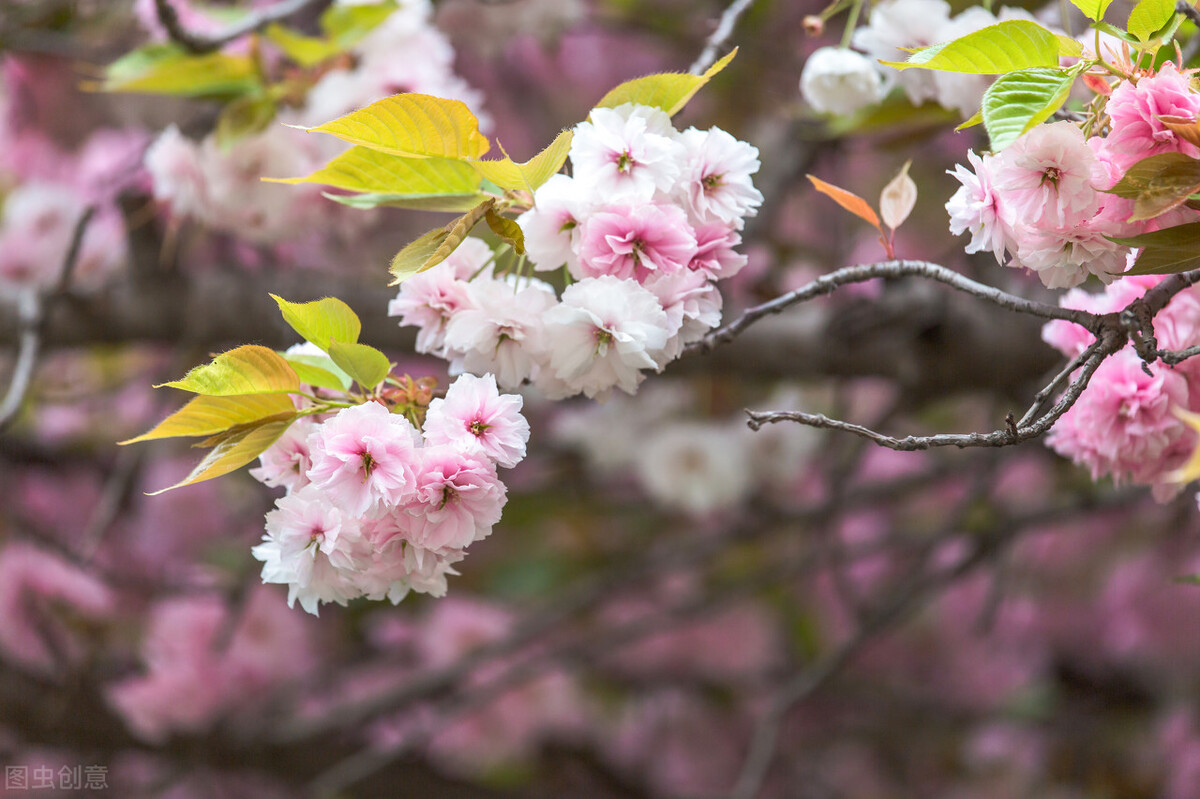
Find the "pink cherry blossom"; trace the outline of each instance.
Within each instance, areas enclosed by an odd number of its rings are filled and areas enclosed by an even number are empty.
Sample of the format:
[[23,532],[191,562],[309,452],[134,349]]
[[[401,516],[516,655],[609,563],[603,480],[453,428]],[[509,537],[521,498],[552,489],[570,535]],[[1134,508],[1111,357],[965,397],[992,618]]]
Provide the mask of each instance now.
[[29,668],[44,671],[53,671],[58,655],[74,661],[86,652],[80,635],[80,618],[99,620],[114,612],[116,599],[109,588],[94,577],[54,555],[24,543],[10,541],[0,552],[0,654]]
[[497,280],[485,273],[467,284],[469,302],[450,318],[446,326],[445,345],[451,360],[451,372],[494,373],[499,384],[506,389],[515,389],[533,374],[544,352],[543,331],[543,314],[557,302],[552,286],[533,278]]
[[417,352],[442,356],[446,355],[445,344],[445,333],[448,322],[456,313],[472,306],[467,282],[457,276],[452,268],[443,263],[416,275],[402,283],[396,297],[388,303],[388,316],[399,316],[401,325],[419,327],[415,347]]
[[277,508],[266,515],[266,535],[261,543],[252,549],[254,557],[263,562],[262,577],[264,582],[289,585],[289,607],[299,598],[303,610],[316,615],[321,602],[335,602],[344,604],[362,593],[357,583],[359,575],[371,566],[372,548],[358,520],[340,507],[335,498],[311,484],[276,501]]
[[686,152],[686,160],[680,186],[684,202],[695,220],[702,224],[717,222],[741,228],[746,217],[755,215],[763,200],[762,194],[754,188],[751,176],[761,167],[757,149],[719,128],[712,128],[706,131],[690,128],[679,136]]
[[945,205],[950,217],[950,232],[956,236],[970,231],[972,238],[965,248],[966,253],[991,251],[999,264],[1005,264],[1005,250],[1016,252],[1016,248],[1002,208],[1004,194],[996,189],[994,174],[996,158],[990,155],[979,156],[973,151],[968,151],[967,155],[971,168],[958,164],[952,174],[962,185]]
[[583,393],[589,397],[606,396],[614,385],[632,394],[643,377],[640,370],[658,367],[656,361],[672,333],[666,314],[652,293],[634,282],[608,275],[576,282],[564,291],[559,305],[548,312],[545,317],[547,336],[550,346],[549,371],[574,391]]
[[434,445],[423,448],[420,466],[415,476],[415,494],[404,508],[413,519],[409,539],[416,546],[429,550],[462,549],[490,534],[492,526],[499,521],[506,498],[506,489],[497,476],[495,466],[483,457],[465,452],[451,445]]
[[298,490],[309,483],[307,472],[311,465],[308,438],[318,425],[310,418],[301,418],[292,423],[280,438],[258,457],[260,466],[249,470],[250,475],[269,487],[283,486],[290,492]]
[[576,126],[570,152],[574,178],[586,187],[591,194],[615,201],[624,199],[650,201],[657,192],[670,193],[681,174],[684,150],[667,115],[659,109],[627,103],[614,109],[604,108],[593,109],[588,120]]
[[312,484],[329,494],[330,500],[354,517],[362,516],[378,502],[393,506],[406,501],[413,491],[413,477],[418,461],[416,450],[421,444],[420,434],[403,416],[390,413],[386,407],[374,402],[367,402],[341,411],[312,432],[308,440],[311,463],[307,475]]
[[565,264],[573,270],[577,262],[576,250],[578,246],[579,226],[589,211],[589,192],[581,188],[573,178],[557,173],[534,192],[534,207],[517,218],[524,235],[527,254],[538,271],[554,270]]
[[696,238],[683,211],[674,205],[647,204],[608,206],[589,215],[584,222],[580,234],[579,264],[576,277],[598,277],[608,275],[644,282],[650,274],[672,274],[685,268],[697,253]]
[[697,244],[696,253],[688,265],[689,270],[699,271],[712,280],[720,280],[737,275],[748,262],[748,257],[735,249],[742,243],[741,235],[734,229],[722,223],[713,223],[698,226],[694,228]]
[[521,413],[523,398],[518,395],[500,394],[494,377],[490,374],[479,377],[463,373],[447,390],[446,397],[433,399],[428,408],[424,425],[425,440],[429,445],[449,444],[469,452],[481,454],[503,467],[512,467],[524,458],[530,433],[529,424]]
[[996,190],[1002,192],[1009,223],[1016,221],[1029,225],[1037,225],[1045,220],[1050,225],[1067,226],[1087,218],[1098,200],[1097,193],[1091,184],[1094,156],[1078,126],[1067,121],[1037,126],[1009,146],[997,159],[992,176]]
[[1200,113],[1200,95],[1192,89],[1190,76],[1179,72],[1174,63],[1168,61],[1161,66],[1157,74],[1139,78],[1136,83],[1123,80],[1113,91],[1104,108],[1111,119],[1111,131],[1103,140],[1103,146],[1113,161],[1124,170],[1136,162],[1153,155],[1170,152],[1181,152],[1193,157],[1200,157],[1200,149],[1180,138],[1157,118],[1161,116],[1181,116],[1194,120]]
[[1166,471],[1174,467],[1192,450],[1194,442],[1183,424],[1172,412],[1173,407],[1187,407],[1189,389],[1184,376],[1156,364],[1151,366],[1149,375],[1143,369],[1144,364],[1132,348],[1126,348],[1105,360],[1096,371],[1085,391],[1050,431],[1047,443],[1060,454],[1088,467],[1094,481],[1110,474],[1117,483],[1127,479],[1144,484],[1154,483]]

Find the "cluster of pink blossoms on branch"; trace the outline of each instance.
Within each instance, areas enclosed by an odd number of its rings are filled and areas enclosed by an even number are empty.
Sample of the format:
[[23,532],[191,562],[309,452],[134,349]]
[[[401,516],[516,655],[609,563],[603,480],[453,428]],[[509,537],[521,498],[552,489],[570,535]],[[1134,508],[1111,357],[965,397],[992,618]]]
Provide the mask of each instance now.
[[980,155],[969,152],[970,169],[959,164],[953,174],[963,185],[947,203],[951,233],[973,235],[966,252],[991,251],[1000,264],[1034,270],[1047,287],[1066,288],[1081,284],[1091,274],[1108,284],[1126,270],[1132,249],[1108,238],[1124,238],[1200,219],[1196,211],[1183,206],[1146,220],[1133,221],[1135,201],[1109,192],[1137,161],[1168,152],[1200,157],[1200,150],[1175,133],[1160,118],[1164,116],[1195,118],[1200,114],[1200,95],[1192,87],[1189,77],[1167,61],[1156,74],[1121,83],[1112,89],[1104,111],[1112,122],[1107,136],[1086,137],[1080,127],[1069,121],[1037,126],[1000,153]]
[[[1118,483],[1125,480],[1154,486],[1155,495],[1167,499],[1181,488],[1171,472],[1181,466],[1196,446],[1195,436],[1174,412],[1177,408],[1200,413],[1200,362],[1191,358],[1172,368],[1160,362],[1146,364],[1130,344],[1100,364],[1088,387],[1051,430],[1047,443],[1059,453],[1088,468],[1094,481],[1109,475]],[[1153,327],[1158,346],[1173,350],[1182,350],[1200,344],[1200,291],[1194,286],[1173,297],[1165,309],[1154,317]],[[1093,295],[1076,288],[1062,297],[1062,306],[1103,314],[1120,311],[1162,280],[1161,276],[1131,276],[1110,285],[1103,294]],[[1075,357],[1094,342],[1094,336],[1079,325],[1056,319],[1045,326],[1042,337],[1069,357]]]
[[420,431],[405,417],[374,401],[343,409],[326,420],[300,419],[260,458],[261,465],[250,472],[263,483],[288,489],[266,518],[266,536],[252,553],[263,562],[262,581],[289,585],[289,606],[298,599],[305,610],[316,615],[320,602],[345,603],[361,596],[398,603],[410,590],[442,597],[447,590],[446,579],[469,545],[489,535],[506,501],[506,489],[496,467],[511,467],[524,458],[530,427],[520,412],[524,401],[518,396],[500,394],[493,376],[461,375],[448,389],[445,397],[431,400]]
[[575,128],[570,154],[573,175],[555,175],[535,191],[532,208],[518,218],[529,259],[537,272],[564,268],[567,284],[560,297],[549,283],[532,277],[497,273],[490,249],[469,240],[444,263],[405,282],[388,310],[405,324],[419,327],[417,350],[449,359],[452,373],[493,371],[501,388],[514,388],[529,380],[551,399],[571,396],[606,397],[614,387],[633,394],[648,369],[659,370],[720,321],[722,301],[715,282],[738,273],[747,257],[737,251],[744,222],[763,201],[750,177],[760,168],[757,149],[720,129],[676,131],[665,111],[626,103],[614,109],[598,108]]

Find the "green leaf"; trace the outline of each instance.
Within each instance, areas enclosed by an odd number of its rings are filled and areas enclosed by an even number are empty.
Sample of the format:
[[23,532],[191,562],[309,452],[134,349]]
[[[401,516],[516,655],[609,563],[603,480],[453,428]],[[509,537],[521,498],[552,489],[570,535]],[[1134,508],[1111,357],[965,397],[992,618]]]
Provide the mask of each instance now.
[[485,219],[490,229],[505,242],[510,245],[518,256],[525,253],[523,231],[515,221],[499,215],[490,207],[486,212]]
[[489,196],[483,193],[459,194],[384,194],[376,193],[345,195],[322,193],[328,199],[348,207],[365,210],[381,207],[393,207],[421,211],[459,213],[472,209]]
[[1139,0],[1130,13],[1127,25],[1128,32],[1143,42],[1149,41],[1155,33],[1170,21],[1175,12],[1175,2],[1171,0]]
[[1128,221],[1133,222],[1150,219],[1184,204],[1192,194],[1200,191],[1200,161],[1181,153],[1165,153],[1144,159],[1132,165],[1118,183],[1107,191],[1121,197],[1135,200],[1134,210]]
[[1100,21],[1112,0],[1071,0],[1072,4],[1074,5],[1090,19],[1094,21]]
[[1065,101],[1076,76],[1060,69],[1038,69],[1022,70],[1000,76],[985,92],[982,103],[981,114],[994,151],[1002,150],[1023,134],[1050,117]]
[[224,149],[228,149],[241,138],[263,131],[275,117],[277,109],[275,99],[265,95],[241,97],[226,105],[218,119],[215,134],[218,145]]
[[187,477],[172,486],[149,493],[154,495],[224,475],[250,463],[275,442],[298,416],[294,409],[289,414],[266,418],[230,429],[207,441],[204,445],[213,447]]
[[344,371],[365,390],[371,391],[386,377],[392,366],[383,353],[372,347],[363,344],[332,341],[329,348],[329,354],[334,363]]
[[393,155],[357,145],[347,150],[310,175],[297,178],[263,178],[268,182],[295,184],[304,183],[318,183],[345,190],[369,194],[427,197],[445,195],[457,196],[480,195],[480,176],[468,163],[461,160],[438,157],[410,157]]
[[1126,276],[1154,274],[1174,274],[1200,267],[1200,221],[1126,238],[1107,237],[1116,243],[1132,247],[1143,248],[1132,269],[1122,274]]
[[343,49],[348,48],[359,41],[383,22],[397,9],[395,0],[389,0],[385,2],[367,5],[348,5],[334,4],[321,15],[320,26],[326,35],[337,42]]
[[445,259],[453,253],[474,227],[494,206],[496,198],[489,198],[457,219],[445,226],[428,232],[404,247],[393,259],[389,270],[394,278],[389,285],[397,285],[413,275],[431,268]]
[[704,73],[698,76],[685,73],[663,73],[646,76],[622,83],[610,91],[596,104],[596,108],[614,108],[626,103],[631,103],[656,107],[672,116],[684,107],[689,100],[714,76],[724,69],[737,53],[737,48],[716,62]]
[[976,112],[971,117],[955,127],[955,132],[970,128],[983,123],[982,110]]
[[275,23],[266,28],[264,36],[291,60],[304,67],[312,67],[340,54],[345,49],[342,43],[321,38],[307,36]]
[[348,391],[352,382],[351,378],[327,356],[298,353],[281,353],[296,372],[301,382],[307,385],[341,391]]
[[250,56],[228,54],[220,52],[192,55],[175,45],[151,44],[133,51],[112,64],[106,69],[104,79],[98,84],[87,84],[86,87],[112,92],[163,94],[183,96],[236,96],[260,91],[262,86],[258,71]]
[[273,350],[259,345],[243,345],[215,357],[211,363],[196,367],[180,380],[162,384],[154,387],[170,387],[210,396],[223,396],[272,392],[296,392],[299,387],[299,380],[295,372],[287,362]]
[[283,394],[249,394],[229,396],[197,396],[146,433],[118,443],[124,445],[143,441],[184,436],[210,436],[236,426],[283,414],[292,413],[296,410],[290,398]]
[[353,144],[396,155],[421,157],[436,156],[459,159],[478,158],[489,150],[489,141],[478,131],[478,120],[463,102],[421,94],[410,93],[390,96],[324,124],[302,130],[327,133]]
[[904,62],[881,62],[899,69],[918,68],[975,74],[1003,74],[1031,68],[1052,68],[1058,66],[1059,42],[1055,34],[1037,23],[1026,20],[1008,20],[979,30],[954,40],[918,49]]
[[1063,34],[1055,34],[1059,44],[1058,56],[1063,57],[1068,57],[1081,58],[1083,55],[1083,45],[1077,40]]
[[361,322],[353,310],[344,302],[338,298],[328,297],[305,303],[293,303],[272,294],[270,296],[277,302],[283,317],[288,324],[307,341],[324,350],[332,339],[346,344],[356,342],[361,331]]
[[531,159],[523,163],[513,162],[507,155],[502,160],[488,161],[472,161],[468,162],[478,173],[502,189],[534,191],[560,170],[567,159],[573,136],[572,130],[561,131],[553,142]]

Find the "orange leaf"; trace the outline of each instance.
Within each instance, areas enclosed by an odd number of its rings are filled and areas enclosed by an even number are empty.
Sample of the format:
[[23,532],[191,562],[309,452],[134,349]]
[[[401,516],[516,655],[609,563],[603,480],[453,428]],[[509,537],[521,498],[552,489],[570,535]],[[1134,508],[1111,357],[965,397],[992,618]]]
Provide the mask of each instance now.
[[878,217],[873,209],[860,197],[850,192],[823,181],[811,175],[806,175],[817,190],[831,198],[846,210],[871,224],[883,234],[883,231]]

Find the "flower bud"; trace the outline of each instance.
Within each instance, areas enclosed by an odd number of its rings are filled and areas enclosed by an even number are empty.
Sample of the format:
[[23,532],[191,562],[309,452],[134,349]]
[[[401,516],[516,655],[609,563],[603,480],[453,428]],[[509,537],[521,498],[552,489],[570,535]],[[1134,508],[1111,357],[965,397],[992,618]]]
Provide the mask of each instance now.
[[823,35],[825,27],[824,21],[819,15],[806,15],[802,21],[803,29],[806,35],[814,38]]
[[869,60],[859,53],[845,48],[835,47],[821,47],[808,58],[803,69],[800,82],[800,90],[807,103],[817,111],[845,115],[879,102],[883,95],[882,77]]

